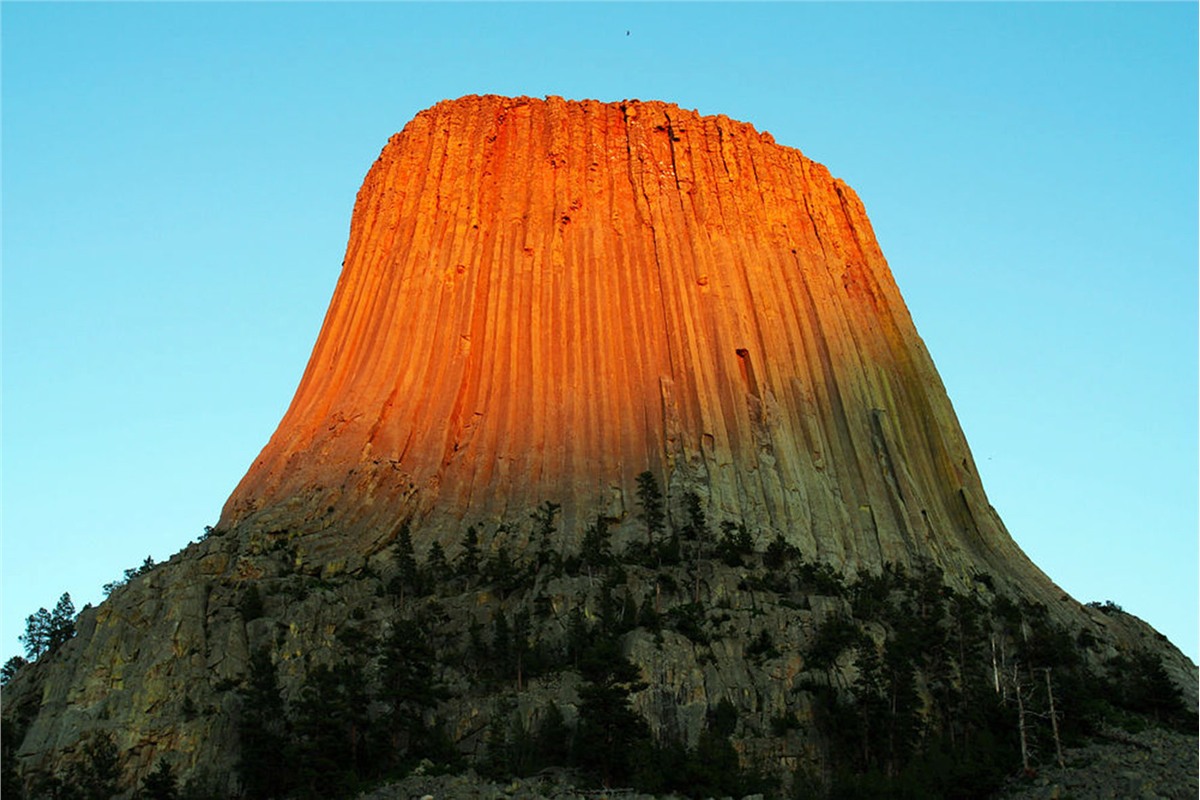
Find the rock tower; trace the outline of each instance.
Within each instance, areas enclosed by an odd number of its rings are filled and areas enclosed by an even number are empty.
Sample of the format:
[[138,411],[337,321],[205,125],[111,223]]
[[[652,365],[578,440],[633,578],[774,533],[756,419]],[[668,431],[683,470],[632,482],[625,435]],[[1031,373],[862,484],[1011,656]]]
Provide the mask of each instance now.
[[1014,545],[987,500],[946,393],[901,298],[857,195],[825,168],[749,125],[656,102],[603,103],[486,96],[448,101],[422,112],[385,146],[358,195],[342,274],[303,379],[280,426],[225,506],[220,527],[303,530],[319,550],[369,551],[390,538],[401,520],[412,520],[423,539],[458,537],[462,523],[522,520],[543,500],[562,504],[564,528],[572,532],[597,515],[628,525],[636,519],[635,476],[647,469],[659,476],[676,511],[685,492],[696,492],[712,518],[738,520],[764,536],[779,532],[817,559],[858,569],[929,557],[960,578],[979,570],[1047,583]]
[[[849,582],[856,576],[935,575],[932,604],[950,595],[1007,614],[974,624],[972,647],[928,648],[955,675],[976,674],[972,687],[1000,685],[996,642],[1016,648],[1029,636],[1020,609],[1063,626],[1067,649],[1101,673],[1130,651],[1150,648],[1196,707],[1196,666],[1135,617],[1084,607],[1061,592],[1018,548],[989,504],[942,384],[910,318],[856,194],[823,167],[747,124],[654,102],[605,103],[487,96],[443,102],[421,113],[388,142],[358,192],[342,273],[313,353],[289,409],[208,535],[79,614],[74,638],[17,672],[4,692],[5,750],[28,786],[71,773],[100,735],[112,738],[129,792],[163,757],[189,784],[224,797],[244,792],[250,685],[280,688],[268,725],[285,728],[284,705],[323,694],[308,684],[328,666],[352,671],[376,699],[348,704],[381,720],[404,710],[381,694],[384,643],[418,623],[447,698],[420,710],[469,759],[489,751],[486,730],[512,712],[528,731],[544,708],[580,715],[578,658],[563,655],[601,623],[646,682],[631,703],[656,737],[693,746],[719,702],[737,709],[739,758],[782,773],[836,756],[820,727],[812,686],[847,687],[863,671],[853,653],[889,645],[880,620],[856,617]],[[651,473],[665,497],[665,535],[691,526],[688,558],[652,556],[639,506],[639,475]],[[505,674],[487,654],[518,619],[522,641],[545,655],[537,677]],[[580,566],[581,534],[600,519],[612,535],[613,569],[603,581]],[[734,559],[718,558],[696,516],[743,532]],[[531,548],[530,513],[548,501],[562,514]],[[834,629],[855,633],[821,661],[813,644]],[[768,565],[769,546],[792,553],[792,566]],[[470,561],[464,529],[485,533]],[[416,588],[417,558],[432,578]]]

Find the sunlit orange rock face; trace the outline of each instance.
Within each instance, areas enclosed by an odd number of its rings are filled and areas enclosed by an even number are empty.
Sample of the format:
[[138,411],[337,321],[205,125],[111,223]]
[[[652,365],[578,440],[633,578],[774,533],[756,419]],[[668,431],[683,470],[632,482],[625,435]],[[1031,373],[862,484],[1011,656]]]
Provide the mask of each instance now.
[[1041,576],[1018,550],[989,506],[943,386],[904,305],[857,195],[824,167],[744,123],[656,102],[607,103],[488,96],[446,101],[422,112],[387,143],[358,194],[343,271],[306,371],[284,419],[223,510],[221,525],[300,532],[320,551],[372,550],[392,539],[400,522],[410,518],[419,548],[436,538],[452,546],[466,525],[510,522],[518,544],[528,533],[530,511],[546,499],[564,506],[559,526],[568,541],[599,514],[627,536],[640,529],[635,477],[650,469],[662,485],[677,523],[686,492],[700,496],[711,523],[743,522],[761,539],[781,532],[809,556],[858,569],[931,557],[953,577],[980,570]]

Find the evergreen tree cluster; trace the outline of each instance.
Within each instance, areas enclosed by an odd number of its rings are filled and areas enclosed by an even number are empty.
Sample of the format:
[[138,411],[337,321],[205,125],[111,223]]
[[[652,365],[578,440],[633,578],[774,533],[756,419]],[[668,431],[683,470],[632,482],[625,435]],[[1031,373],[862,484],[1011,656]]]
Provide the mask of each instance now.
[[[27,618],[25,631],[19,637],[30,660],[35,661],[43,655],[52,652],[74,636],[76,615],[74,606],[69,593],[65,593],[60,597],[52,612],[43,607]],[[5,665],[6,681],[20,665],[13,663],[13,669]]]
[[[1129,712],[1154,717],[1166,723],[1194,722],[1158,658],[1145,652],[1111,662],[1103,673],[1092,672],[1076,640],[1038,603],[960,593],[945,585],[940,570],[929,564],[910,574],[903,567],[888,564],[880,575],[862,576],[846,589],[853,616],[829,618],[818,630],[805,655],[810,666],[828,670],[825,681],[804,686],[817,703],[817,725],[830,742],[832,781],[817,795],[833,798],[897,798],[982,797],[996,791],[1008,775],[1060,761],[1063,747],[1082,743],[1104,723]],[[832,666],[844,657],[852,660],[857,676],[849,686],[835,686]],[[868,633],[868,621],[883,628],[882,642]]]
[[119,588],[125,585],[134,579],[151,571],[157,566],[154,560],[151,556],[147,556],[139,567],[132,568],[128,568],[123,571],[123,575],[120,579],[104,584],[102,589],[106,597]]
[[412,619],[398,619],[387,636],[345,661],[310,668],[296,696],[285,700],[270,653],[262,649],[252,656],[250,672],[241,690],[240,736],[242,753],[238,771],[246,798],[331,798],[349,796],[369,784],[390,776],[402,776],[423,758],[449,766],[457,766],[461,759],[440,729],[432,712],[444,694],[436,678],[437,667],[427,628]]

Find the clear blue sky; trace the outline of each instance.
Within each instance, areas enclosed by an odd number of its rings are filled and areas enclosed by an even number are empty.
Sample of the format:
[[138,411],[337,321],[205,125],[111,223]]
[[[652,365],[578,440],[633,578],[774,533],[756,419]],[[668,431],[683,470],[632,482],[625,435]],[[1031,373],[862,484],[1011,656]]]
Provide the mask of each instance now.
[[991,499],[1018,543],[1061,585],[1081,601],[1110,599],[1151,622],[1197,659],[1197,6],[1182,4],[442,4],[3,4],[2,15],[3,321],[3,607],[0,658],[17,653],[25,616],[70,590],[78,606],[101,599],[100,587],[149,555],[163,561],[216,520],[222,504],[281,418],[302,371],[339,273],[355,191],[389,135],[436,100],[474,93],[658,99],[747,121],[824,164],[856,188],[963,423]]

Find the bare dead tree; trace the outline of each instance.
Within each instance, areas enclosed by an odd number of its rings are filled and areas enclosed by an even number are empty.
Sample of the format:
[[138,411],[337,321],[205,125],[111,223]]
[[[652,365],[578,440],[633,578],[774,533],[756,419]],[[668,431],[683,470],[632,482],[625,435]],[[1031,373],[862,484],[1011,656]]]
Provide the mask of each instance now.
[[1016,698],[1018,713],[1018,726],[1023,769],[1026,773],[1030,773],[1030,763],[1029,742],[1027,734],[1027,725],[1025,704],[1026,696],[1020,681],[1019,664],[1014,664],[1012,681],[1013,685],[1013,692]]
[[1047,667],[1045,670],[1046,687],[1049,709],[1049,715],[1052,727],[1053,736],[1056,750],[1057,761],[1060,768],[1065,768],[1065,764],[1060,739],[1057,721],[1057,715],[1055,707],[1050,672],[1052,671]]

